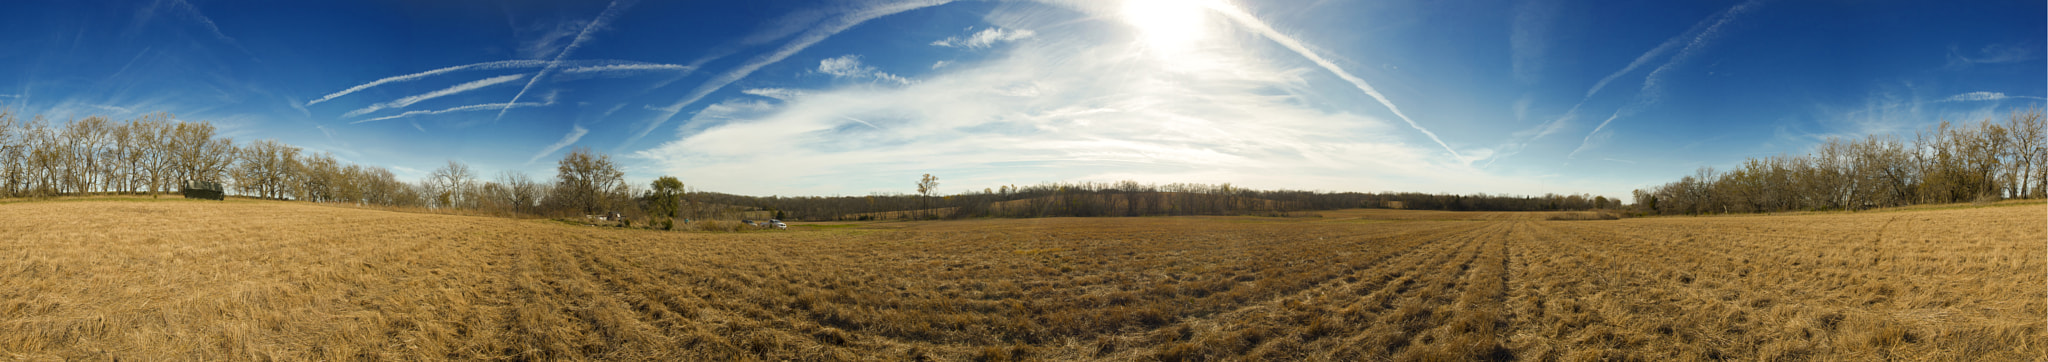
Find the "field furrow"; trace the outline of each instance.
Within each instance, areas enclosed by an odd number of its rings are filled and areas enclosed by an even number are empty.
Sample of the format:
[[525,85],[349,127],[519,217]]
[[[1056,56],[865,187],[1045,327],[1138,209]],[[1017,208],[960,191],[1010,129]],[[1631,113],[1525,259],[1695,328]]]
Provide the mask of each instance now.
[[[1345,211],[1332,218],[1213,217],[1000,219],[793,226],[792,230],[719,233],[628,230],[545,221],[413,214],[277,202],[62,202],[0,205],[0,219],[31,226],[35,232],[0,240],[0,330],[0,359],[559,360],[1332,360],[2029,360],[2048,352],[2046,212],[2016,207],[1819,215],[1548,221],[1541,214]],[[95,207],[115,210],[123,222],[62,217]]]

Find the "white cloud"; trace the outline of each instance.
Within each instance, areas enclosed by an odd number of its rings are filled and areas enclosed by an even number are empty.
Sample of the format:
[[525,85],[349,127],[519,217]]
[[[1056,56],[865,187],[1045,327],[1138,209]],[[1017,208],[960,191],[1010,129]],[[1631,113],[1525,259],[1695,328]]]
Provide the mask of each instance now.
[[817,71],[824,73],[842,77],[852,77],[862,75],[873,70],[873,68],[863,66],[859,61],[857,55],[846,55],[839,57],[826,59],[821,61]]
[[936,61],[930,68],[934,70],[942,68],[952,63],[951,61],[942,60],[940,61]]
[[[1082,42],[1028,42],[989,61],[954,66],[904,87],[849,86],[815,90],[778,102],[749,97],[715,103],[690,118],[676,140],[632,154],[632,158],[650,162],[658,174],[719,175],[690,181],[706,189],[755,194],[838,194],[903,191],[892,186],[931,170],[952,170],[940,175],[952,187],[978,189],[999,184],[1024,184],[1060,180],[1234,183],[1250,187],[1340,190],[1407,190],[1449,192],[1545,192],[1554,185],[1514,181],[1486,173],[1430,147],[1405,144],[1399,124],[1337,109],[1297,96],[1307,83],[1299,59],[1267,59],[1238,47],[1222,46],[1191,52],[1198,60],[1170,70],[1157,62],[1189,60],[1131,56],[1143,45],[1111,41],[1093,44]],[[1062,39],[1104,38],[1047,33]],[[1272,46],[1262,41],[1241,46]],[[840,65],[831,70],[859,69]]]
[[711,93],[747,76],[764,66],[778,62],[822,40],[868,20],[912,10],[945,4],[952,0],[921,0],[889,3],[854,10],[822,23],[800,34],[773,52],[757,56],[741,66],[721,74],[701,85],[666,109],[670,110],[649,120],[647,126],[621,144],[621,148],[631,145],[661,126],[687,106],[695,103]]
[[1947,68],[1953,69],[1966,67],[1977,64],[1997,64],[2012,63],[2030,60],[2038,58],[2033,51],[2026,47],[2006,44],[1991,44],[1983,47],[1971,55],[1952,46],[1949,50]]
[[588,133],[588,129],[584,128],[579,125],[572,125],[572,130],[556,143],[547,146],[530,158],[527,164],[530,165],[542,158],[575,143]]
[[910,84],[911,81],[902,77],[880,71],[873,67],[867,66],[861,63],[858,55],[846,55],[827,59],[821,61],[817,71],[840,78],[860,79],[864,78],[900,84]]
[[804,91],[782,88],[755,88],[742,90],[742,93],[747,94],[777,99],[787,101],[803,95]]
[[2005,94],[2001,92],[1992,92],[1980,91],[1955,95],[1941,100],[1941,102],[1962,102],[1985,101],[1999,101],[2009,99],[2025,99],[2048,100],[2048,98],[2029,96],[2013,96]]
[[2000,100],[2008,98],[2005,94],[1998,92],[1983,92],[1975,92],[1960,94],[1944,99],[1945,102],[1968,101],[1989,101]]
[[1211,4],[1210,8],[1263,36],[1302,56],[1336,75],[1376,100],[1412,128],[1422,133],[1456,158],[1466,163],[1476,160],[1461,156],[1434,133],[1423,127],[1401,111],[1386,97],[1364,81],[1324,58],[1304,44],[1290,36],[1282,33],[1243,10],[1229,4],[1220,2]]
[[375,104],[346,113],[343,117],[353,117],[385,109],[403,108],[423,101],[514,81],[525,78],[528,74],[513,74],[488,78],[469,82],[427,93],[410,96],[389,102]]
[[973,49],[988,48],[998,43],[1015,41],[1030,38],[1036,35],[1034,31],[1027,29],[1018,29],[988,28],[965,37],[955,36],[933,42],[929,45],[945,47],[961,47]]
[[116,115],[125,115],[134,113],[134,111],[128,108],[108,105],[90,104],[86,106],[112,112]]
[[1839,105],[1820,104],[1815,106],[1811,115],[1812,123],[1791,123],[1779,126],[1773,142],[1788,145],[1813,144],[1832,138],[1859,139],[1873,135],[1892,135],[1910,139],[1915,131],[1934,125],[1942,120],[1965,121],[1992,119],[2012,109],[1998,101],[2018,98],[2042,99],[2038,97],[2013,96],[1995,92],[1970,92],[1942,98],[1926,97],[1927,93],[1909,82],[1881,84],[1872,88],[1861,104]]

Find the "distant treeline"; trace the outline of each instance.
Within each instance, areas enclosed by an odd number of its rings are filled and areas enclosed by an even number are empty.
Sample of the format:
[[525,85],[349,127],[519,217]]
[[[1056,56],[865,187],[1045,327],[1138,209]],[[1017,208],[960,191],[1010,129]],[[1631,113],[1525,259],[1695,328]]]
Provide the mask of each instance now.
[[[211,123],[178,121],[168,114],[156,113],[125,121],[93,116],[56,125],[39,116],[24,120],[9,110],[0,110],[0,197],[41,197],[94,194],[157,195],[176,191],[189,182],[224,184],[228,194],[247,197],[373,206],[465,210],[504,215],[575,216],[636,208],[634,193],[608,156],[579,149],[563,157],[553,180],[535,180],[516,172],[501,173],[495,180],[482,180],[467,165],[453,161],[418,182],[401,181],[387,168],[342,163],[329,153],[314,154],[272,139],[239,144],[230,138],[218,137]],[[691,210],[709,213],[721,212],[699,207]]]
[[792,197],[761,197],[711,193],[691,193],[696,201],[777,211],[789,218],[801,220],[850,220],[915,218],[1158,216],[1195,215],[1291,215],[1303,211],[1357,208],[1395,208],[1462,211],[1524,211],[1583,210],[1620,207],[1620,203],[1602,196],[1580,195],[1547,195],[1540,197],[1493,195],[1449,195],[1414,193],[1370,193],[1248,189],[1225,184],[1218,185],[1183,183],[1160,185],[1125,181],[1107,183],[1095,182],[1051,183],[1022,186],[1005,186],[946,196],[911,194],[882,194],[863,196]]
[[2038,109],[2012,112],[2003,124],[1988,118],[1974,125],[1954,125],[1946,121],[1919,132],[1910,143],[1893,136],[1872,135],[1859,140],[1829,139],[1807,155],[1751,158],[1738,167],[1726,171],[1704,168],[1675,182],[1635,191],[1636,207],[1641,212],[1665,214],[1741,213],[1798,210],[1855,210],[1921,204],[1990,201],[2012,198],[2040,198],[2048,188],[2048,148],[2044,141],[2042,112]]
[[628,219],[654,223],[671,219],[712,220],[773,217],[806,220],[853,220],[887,218],[1057,217],[1211,215],[1292,215],[1301,211],[1355,208],[1391,208],[1480,211],[1582,210],[1620,207],[1617,201],[1589,195],[1527,196],[1333,192],[1247,189],[1226,184],[1141,184],[1133,181],[1059,183],[991,188],[949,195],[937,193],[938,179],[930,175],[916,182],[918,193],[815,197],[760,197],[687,190],[677,178],[665,177],[649,185],[629,184],[609,156],[579,148],[562,157],[553,179],[535,179],[518,172],[505,172],[486,180],[462,162],[451,161],[418,181],[402,181],[386,168],[345,163],[328,153],[313,153],[272,139],[243,143],[219,136],[211,123],[181,121],[160,112],[125,121],[93,116],[56,125],[39,116],[24,120],[10,111],[0,109],[0,197],[42,197],[95,194],[158,195],[175,192],[190,182],[225,185],[227,194],[255,198],[371,206],[465,211],[489,214],[576,217],[617,212]]

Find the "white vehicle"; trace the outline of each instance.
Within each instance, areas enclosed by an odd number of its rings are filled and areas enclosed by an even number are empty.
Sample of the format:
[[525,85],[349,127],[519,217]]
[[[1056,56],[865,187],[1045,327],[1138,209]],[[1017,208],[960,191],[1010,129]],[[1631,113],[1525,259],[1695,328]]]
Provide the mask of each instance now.
[[785,230],[787,229],[787,225],[778,219],[771,219],[769,220],[760,222],[756,222],[751,220],[742,220],[742,223],[764,229],[771,228]]

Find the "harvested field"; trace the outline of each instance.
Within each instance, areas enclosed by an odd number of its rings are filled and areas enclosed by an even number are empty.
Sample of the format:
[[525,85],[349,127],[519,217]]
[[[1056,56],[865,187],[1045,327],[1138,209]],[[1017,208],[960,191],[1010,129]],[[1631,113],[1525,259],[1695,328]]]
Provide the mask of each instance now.
[[2048,354],[2048,213],[2039,205],[1817,215],[1550,221],[1546,213],[1459,213],[1382,210],[1327,210],[1322,218],[1194,217],[1012,219],[795,225],[788,231],[690,233],[587,227],[549,221],[389,212],[282,202],[43,201],[0,204],[0,334],[0,359],[368,359],[939,360],[1230,360],[2032,360]]

